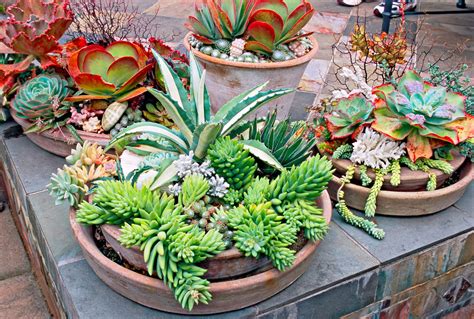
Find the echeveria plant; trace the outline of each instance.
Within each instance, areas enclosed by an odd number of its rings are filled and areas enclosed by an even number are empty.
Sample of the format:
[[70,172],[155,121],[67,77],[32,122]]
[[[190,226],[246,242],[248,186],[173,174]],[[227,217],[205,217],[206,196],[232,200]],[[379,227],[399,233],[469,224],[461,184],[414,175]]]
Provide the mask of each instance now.
[[408,71],[400,80],[396,87],[390,84],[381,86],[375,89],[375,93],[380,99],[381,105],[374,111],[375,121],[371,127],[395,140],[402,140],[407,139],[407,151],[411,160],[415,161],[419,158],[431,158],[433,154],[432,146],[443,142],[456,145],[474,135],[474,118],[465,112],[465,97],[459,94],[449,92],[443,87],[435,87],[426,82],[414,71]]

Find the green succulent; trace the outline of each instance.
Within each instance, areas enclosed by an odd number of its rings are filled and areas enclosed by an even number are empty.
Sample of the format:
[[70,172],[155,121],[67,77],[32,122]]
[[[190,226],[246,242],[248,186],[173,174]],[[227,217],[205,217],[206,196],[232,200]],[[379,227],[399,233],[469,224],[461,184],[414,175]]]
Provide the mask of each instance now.
[[84,201],[80,204],[76,216],[77,221],[84,224],[91,224],[95,225],[106,224],[113,224],[120,225],[127,221],[129,221],[133,218],[138,217],[145,211],[150,211],[156,205],[165,201],[174,202],[171,196],[164,195],[160,198],[156,193],[144,186],[139,190],[128,182],[112,181],[108,180],[102,182],[96,187],[92,203]]
[[264,177],[255,177],[250,184],[244,196],[244,203],[247,205],[255,204],[256,205],[261,204],[269,200],[267,198],[270,182],[269,178]]
[[197,226],[186,224],[182,208],[174,205],[174,200],[163,199],[165,200],[157,204],[151,209],[147,209],[144,217],[133,219],[131,224],[126,223],[122,227],[122,232],[119,240],[125,247],[139,246],[143,254],[150,276],[154,273],[173,291],[176,299],[182,307],[191,311],[195,305],[201,302],[207,304],[212,298],[209,289],[209,281],[201,277],[205,274],[206,269],[194,265],[221,252],[226,248],[222,239],[223,235],[216,230],[211,230],[207,232],[200,230]]
[[323,210],[315,206],[315,203],[307,200],[298,200],[286,203],[283,207],[283,215],[285,218],[287,223],[293,226],[298,231],[303,228],[305,237],[311,240],[320,240],[324,238],[329,228],[327,223],[323,215]]
[[362,130],[364,126],[369,125],[374,121],[372,114],[374,107],[371,102],[366,99],[361,95],[353,95],[348,98],[344,98],[338,101],[338,102],[333,108],[332,112],[325,115],[327,127],[330,132],[333,139],[345,138],[350,136],[354,138],[357,137],[358,133]]
[[60,76],[55,74],[42,74],[29,80],[21,86],[12,102],[12,106],[18,117],[29,120],[30,122],[37,123],[43,129],[51,128],[54,124],[55,120],[66,114],[70,107],[63,104],[63,101],[69,93],[68,84],[66,80]]
[[85,194],[84,186],[83,183],[66,173],[64,170],[58,169],[57,174],[52,174],[50,182],[48,185],[49,194],[55,198],[55,204],[58,205],[62,204],[63,202],[67,202],[71,206],[75,207],[81,201]]
[[433,153],[431,140],[446,142],[453,145],[457,145],[474,135],[474,117],[466,115],[465,102],[465,97],[459,94],[448,92],[445,87],[436,87],[424,82],[422,78],[415,71],[408,71],[400,80],[396,87],[390,84],[379,86],[374,93],[385,103],[374,111],[376,120],[371,127],[395,140],[407,140],[407,149],[410,159],[414,162],[419,158],[431,158]]
[[217,174],[225,179],[232,189],[237,190],[246,189],[248,185],[252,180],[257,168],[255,160],[250,154],[248,150],[244,149],[244,144],[227,136],[228,137],[220,138],[208,149],[208,157]]
[[179,203],[184,207],[190,207],[194,203],[198,201],[206,195],[210,188],[209,182],[202,175],[198,174],[192,174],[194,175],[189,175],[184,178],[179,196]]
[[293,264],[295,257],[295,251],[288,248],[291,244],[296,243],[296,229],[289,224],[283,222],[283,217],[275,213],[270,202],[257,205],[240,206],[232,209],[228,212],[228,224],[230,228],[235,230],[233,238],[236,247],[246,256],[251,256],[258,259],[262,254],[268,256],[272,261],[274,266],[279,270],[283,270]]
[[308,159],[299,166],[284,171],[275,179],[271,183],[269,187],[269,193],[268,198],[273,204],[275,208],[278,212],[282,213],[282,206],[283,201],[287,201],[291,202],[297,199],[302,199],[310,201],[316,200],[325,189],[332,177],[333,170],[331,162],[325,157],[321,157],[319,154]]
[[[246,139],[261,141],[270,151],[273,155],[284,168],[290,168],[294,165],[298,165],[308,158],[311,154],[311,152],[316,143],[316,139],[308,140],[300,133],[305,129],[306,123],[301,121],[292,123],[288,119],[278,122],[276,120],[277,112],[272,112],[265,118],[263,127],[260,129],[260,121],[257,119],[251,122]],[[261,169],[265,174],[271,174],[275,172],[275,168],[262,162]]]

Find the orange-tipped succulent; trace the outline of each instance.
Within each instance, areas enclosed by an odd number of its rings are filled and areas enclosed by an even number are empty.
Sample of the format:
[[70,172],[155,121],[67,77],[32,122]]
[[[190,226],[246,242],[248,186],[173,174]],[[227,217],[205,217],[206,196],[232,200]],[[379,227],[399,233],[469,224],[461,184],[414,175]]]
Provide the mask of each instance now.
[[146,52],[139,44],[123,41],[117,41],[105,48],[98,45],[89,45],[72,54],[68,62],[68,69],[77,86],[87,94],[73,97],[68,100],[75,101],[90,99],[113,99],[119,102],[123,102],[135,97],[145,92],[145,87],[137,87],[140,83],[145,80],[147,72],[152,68],[152,64],[147,64],[148,57]]
[[44,67],[54,64],[47,55],[59,47],[58,39],[62,36],[72,22],[73,18],[72,12],[69,8],[69,1],[65,0],[48,1],[42,0],[18,0],[17,3],[7,8],[8,19],[0,21],[0,41],[17,53],[31,55],[38,57]]

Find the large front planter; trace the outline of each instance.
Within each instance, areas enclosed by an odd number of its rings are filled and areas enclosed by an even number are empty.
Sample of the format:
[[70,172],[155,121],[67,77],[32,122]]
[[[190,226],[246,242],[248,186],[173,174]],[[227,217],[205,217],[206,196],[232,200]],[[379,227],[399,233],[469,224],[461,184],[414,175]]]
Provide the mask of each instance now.
[[[314,37],[310,36],[313,46],[312,50],[302,57],[283,62],[257,63],[233,62],[209,56],[191,47],[188,40],[191,33],[184,38],[184,43],[187,49],[192,51],[198,60],[206,71],[206,84],[211,100],[213,113],[217,112],[221,106],[234,97],[248,90],[269,81],[266,89],[289,88],[297,88],[308,64],[318,51],[318,43]],[[278,118],[283,118],[288,117],[295,94],[291,93],[266,104],[255,113],[255,116],[266,116],[271,109],[278,109]]]
[[[460,177],[457,182],[447,187],[437,189],[433,191],[401,191],[381,190],[377,197],[377,210],[375,214],[393,216],[419,216],[431,214],[441,211],[457,202],[462,196],[469,185],[474,178],[474,167],[470,162],[466,161],[459,169]],[[343,189],[344,193],[344,198],[348,206],[359,210],[364,211],[366,202],[369,195],[370,188],[351,183],[345,185]],[[341,179],[335,175],[329,184],[328,190],[332,199],[337,201],[337,192],[341,184]],[[407,176],[403,177],[403,171],[401,177],[413,181],[414,179]],[[417,173],[409,171],[405,173]]]
[[[104,256],[97,247],[93,235],[94,229],[89,226],[83,226],[77,223],[75,217],[75,212],[71,209],[70,218],[71,226],[75,237],[81,247],[87,261],[99,278],[115,291],[136,302],[152,308],[164,311],[183,314],[211,314],[235,310],[247,307],[269,298],[290,285],[306,271],[319,242],[308,241],[298,252],[293,266],[285,271],[281,272],[273,268],[264,267],[256,270],[250,275],[236,279],[221,280],[215,283],[211,279],[210,290],[214,298],[208,305],[200,304],[193,308],[192,312],[185,311],[175,299],[173,293],[161,280],[143,275],[123,267]],[[326,190],[318,200],[318,205],[323,208],[324,215],[328,224],[331,218],[332,211],[330,199]],[[224,253],[213,258],[218,260]],[[233,261],[224,261],[223,265]],[[215,262],[211,259],[209,263]]]
[[[63,157],[65,157],[71,154],[71,150],[74,149],[78,141],[65,127],[59,130],[54,130],[50,129],[39,133],[27,133],[26,135],[30,140],[41,148],[53,154]],[[110,134],[100,134],[92,133],[80,130],[77,131],[82,140],[96,143],[101,146],[106,146],[110,140]],[[13,119],[25,130],[32,124],[28,121],[17,117],[14,112],[11,112]]]

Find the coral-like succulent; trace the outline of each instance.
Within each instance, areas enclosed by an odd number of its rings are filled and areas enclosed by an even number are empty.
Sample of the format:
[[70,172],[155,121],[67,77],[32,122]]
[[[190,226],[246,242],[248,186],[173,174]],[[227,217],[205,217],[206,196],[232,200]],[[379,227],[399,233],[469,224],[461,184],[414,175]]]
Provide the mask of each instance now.
[[371,124],[374,120],[372,117],[372,112],[374,108],[371,102],[367,100],[361,95],[353,95],[353,96],[339,100],[337,105],[333,106],[332,112],[325,115],[327,127],[330,132],[333,139],[344,138],[351,136],[351,137],[355,138],[364,127]]
[[15,4],[7,8],[8,19],[0,21],[0,40],[14,51],[18,53],[36,56],[40,59],[44,67],[51,65],[51,59],[46,55],[59,47],[58,41],[72,22],[73,18],[72,12],[69,8],[69,0],[50,1],[40,0],[18,0]]
[[26,82],[20,89],[12,102],[12,106],[18,117],[28,120],[41,129],[47,129],[52,127],[56,119],[61,117],[67,113],[69,107],[63,104],[63,100],[65,99],[69,92],[67,85],[67,81],[58,75],[52,75],[42,74]]
[[400,80],[396,87],[390,84],[377,87],[374,93],[381,99],[382,105],[374,111],[376,120],[371,127],[395,140],[402,140],[407,139],[407,149],[409,157],[414,161],[420,158],[431,158],[433,154],[432,143],[440,141],[456,145],[474,136],[474,118],[465,113],[465,97],[451,92],[447,92],[445,87],[435,87],[425,82],[415,71],[408,71]]
[[146,88],[142,87],[136,88],[138,84],[144,80],[148,71],[152,68],[152,64],[147,64],[148,57],[141,45],[134,43],[123,41],[117,41],[105,48],[98,45],[89,45],[72,54],[68,62],[68,69],[77,86],[89,95],[82,95],[76,96],[70,99],[75,101],[93,99],[108,99],[113,98],[118,101],[122,102],[137,96],[145,92]]
[[405,143],[401,143],[397,141],[392,140],[370,128],[367,128],[357,136],[356,140],[353,144],[353,148],[350,160],[354,163],[365,165],[372,168],[387,168],[393,160],[398,160],[401,156],[405,154]]
[[280,45],[291,42],[308,34],[301,33],[302,28],[309,22],[315,10],[309,1],[305,0],[284,0],[280,1],[257,1],[253,11],[250,17],[250,23],[247,30],[249,36],[249,40],[246,44],[246,50],[253,51],[265,54],[272,54]]

